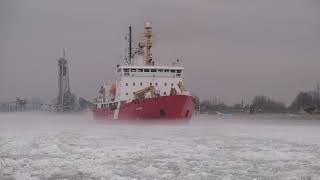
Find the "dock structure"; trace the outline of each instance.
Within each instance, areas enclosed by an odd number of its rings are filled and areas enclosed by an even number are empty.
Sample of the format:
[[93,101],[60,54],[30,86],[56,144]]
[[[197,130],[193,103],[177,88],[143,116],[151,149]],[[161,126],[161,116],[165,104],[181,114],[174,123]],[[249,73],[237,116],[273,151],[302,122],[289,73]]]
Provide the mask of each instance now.
[[31,99],[31,100],[24,97],[16,97],[16,99],[12,101],[6,102],[1,102],[0,105],[0,112],[18,112],[37,111],[43,111],[52,112],[56,111],[57,107],[56,105],[42,102],[38,102]]

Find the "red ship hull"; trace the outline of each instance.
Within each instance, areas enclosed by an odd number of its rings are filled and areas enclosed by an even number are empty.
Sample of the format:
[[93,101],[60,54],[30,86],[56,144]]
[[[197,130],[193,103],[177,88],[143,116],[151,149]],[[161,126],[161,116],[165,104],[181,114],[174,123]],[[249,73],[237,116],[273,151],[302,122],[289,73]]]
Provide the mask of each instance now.
[[[194,101],[192,96],[182,95],[176,95],[174,96],[164,96],[140,100],[136,100],[129,103],[122,104],[117,112],[108,107],[106,108],[93,108],[93,114],[95,119],[116,119],[133,120],[131,119],[138,120],[190,120],[194,111]],[[118,113],[118,119],[117,116],[115,113]]]

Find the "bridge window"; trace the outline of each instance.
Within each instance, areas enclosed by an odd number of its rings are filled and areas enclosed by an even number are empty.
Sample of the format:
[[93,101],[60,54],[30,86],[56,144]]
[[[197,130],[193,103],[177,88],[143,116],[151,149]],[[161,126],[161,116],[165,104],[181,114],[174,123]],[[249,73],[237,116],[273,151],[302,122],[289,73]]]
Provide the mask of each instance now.
[[163,72],[165,70],[162,69],[158,69],[158,72]]
[[175,73],[175,70],[174,69],[169,72],[174,73]]
[[125,70],[124,68],[124,72],[129,72],[129,69],[126,68]]
[[143,69],[138,69],[138,72],[143,72]]
[[157,72],[157,70],[155,69],[151,69],[151,72]]
[[131,72],[136,72],[136,69],[131,69]]
[[169,72],[169,69],[165,69],[164,72]]
[[150,72],[150,69],[144,69],[144,72]]
[[181,70],[177,70],[177,73],[181,73],[183,71]]

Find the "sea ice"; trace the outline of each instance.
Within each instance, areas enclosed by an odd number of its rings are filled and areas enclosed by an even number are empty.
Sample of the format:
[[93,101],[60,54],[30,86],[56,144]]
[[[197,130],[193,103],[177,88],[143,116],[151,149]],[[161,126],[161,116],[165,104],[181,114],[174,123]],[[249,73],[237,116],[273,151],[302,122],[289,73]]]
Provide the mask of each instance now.
[[0,114],[0,179],[34,180],[51,179],[112,179],[116,180],[129,179],[188,179],[192,180],[203,179],[258,179],[320,179],[320,120],[292,119],[288,116],[265,116],[261,117],[257,115],[249,116],[195,116],[189,124],[172,125],[158,124],[134,124],[114,123],[92,120],[91,114],[62,115],[25,113],[9,114]]

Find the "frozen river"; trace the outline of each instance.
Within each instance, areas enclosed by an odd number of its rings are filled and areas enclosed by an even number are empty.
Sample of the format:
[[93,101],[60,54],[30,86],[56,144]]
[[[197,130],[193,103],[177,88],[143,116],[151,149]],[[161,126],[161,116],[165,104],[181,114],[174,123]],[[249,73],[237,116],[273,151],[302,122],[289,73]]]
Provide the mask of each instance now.
[[113,124],[92,120],[90,114],[72,115],[53,115],[25,113],[16,114],[0,114],[0,179],[19,179],[24,180],[35,179],[149,179],[188,179],[192,180],[203,179],[251,179],[298,179],[309,180],[320,179],[320,120],[273,116],[209,116],[197,116],[188,124],[179,125],[143,124],[138,125],[130,124]]

